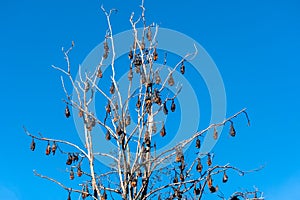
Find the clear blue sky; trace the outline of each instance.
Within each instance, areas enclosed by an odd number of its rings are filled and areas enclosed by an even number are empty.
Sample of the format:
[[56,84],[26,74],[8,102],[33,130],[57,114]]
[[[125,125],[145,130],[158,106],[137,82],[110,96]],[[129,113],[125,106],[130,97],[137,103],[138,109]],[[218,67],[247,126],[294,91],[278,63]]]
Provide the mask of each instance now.
[[[299,131],[300,117],[300,91],[299,87],[300,61],[299,51],[300,47],[300,2],[295,0],[258,0],[246,1],[238,0],[220,1],[189,0],[183,1],[146,1],[148,20],[157,22],[160,26],[180,31],[197,40],[207,51],[216,63],[223,78],[226,89],[228,116],[246,106],[253,126],[248,127],[240,126],[237,137],[233,140],[226,137],[219,141],[214,151],[221,162],[227,161],[244,169],[250,169],[265,164],[265,170],[240,178],[238,184],[230,183],[235,188],[250,188],[254,185],[261,189],[269,199],[300,199],[300,163],[299,159],[300,135]],[[77,141],[73,120],[66,120],[63,114],[64,105],[61,100],[64,96],[60,84],[59,73],[50,68],[51,64],[63,65],[64,61],[60,51],[61,47],[69,45],[73,39],[76,43],[76,50],[72,54],[72,62],[79,65],[88,53],[102,41],[106,28],[104,15],[100,10],[101,3],[107,8],[118,8],[119,12],[113,17],[114,31],[116,33],[129,29],[128,18],[131,12],[136,9],[140,2],[135,0],[128,3],[124,1],[76,1],[65,0],[39,1],[35,0],[21,1],[0,1],[0,53],[1,117],[0,122],[2,139],[0,147],[1,155],[0,174],[0,199],[17,199],[21,200],[34,199],[66,199],[67,193],[54,184],[33,176],[32,170],[36,169],[43,173],[59,177],[64,169],[64,159],[53,159],[44,156],[44,146],[37,146],[37,152],[33,153],[29,150],[30,139],[24,133],[22,129],[23,124],[34,133],[41,132],[45,135],[62,138],[71,137],[73,141]],[[60,168],[57,162],[62,162]]]

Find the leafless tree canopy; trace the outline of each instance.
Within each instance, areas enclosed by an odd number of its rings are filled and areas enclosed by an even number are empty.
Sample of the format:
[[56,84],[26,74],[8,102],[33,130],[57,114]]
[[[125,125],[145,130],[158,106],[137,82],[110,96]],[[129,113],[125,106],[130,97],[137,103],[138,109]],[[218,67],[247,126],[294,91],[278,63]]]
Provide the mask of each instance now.
[[[234,125],[234,119],[239,116],[244,117],[249,125],[249,119],[245,109],[241,110],[223,121],[216,124],[210,124],[206,129],[199,131],[195,130],[194,134],[162,152],[157,152],[157,148],[161,145],[160,141],[155,141],[153,135],[158,133],[162,141],[169,134],[165,121],[160,121],[155,118],[160,113],[167,115],[171,113],[176,114],[176,99],[183,87],[173,78],[173,74],[176,70],[185,76],[187,62],[197,54],[197,49],[177,61],[173,68],[166,67],[167,57],[166,53],[160,52],[156,36],[159,30],[158,25],[146,23],[144,3],[142,2],[140,16],[131,15],[129,20],[133,34],[132,41],[132,46],[128,47],[128,62],[122,65],[128,67],[128,80],[127,95],[122,95],[117,77],[116,55],[113,32],[110,19],[117,10],[108,11],[101,7],[106,18],[108,27],[104,39],[103,54],[98,65],[94,71],[83,71],[79,67],[79,81],[71,75],[72,68],[69,55],[75,46],[74,41],[67,50],[62,49],[66,63],[66,67],[51,66],[64,74],[61,78],[62,87],[66,95],[65,104],[65,114],[66,118],[76,114],[83,120],[85,145],[83,149],[80,145],[67,141],[33,134],[24,127],[25,132],[31,139],[30,149],[34,152],[36,145],[45,145],[45,155],[52,155],[66,156],[66,163],[61,164],[67,166],[67,175],[71,181],[78,181],[78,186],[74,188],[69,187],[57,180],[34,171],[34,174],[57,184],[67,191],[67,199],[78,197],[85,199],[128,199],[132,200],[159,199],[201,199],[205,193],[218,196],[222,199],[264,199],[262,193],[257,190],[236,192],[227,198],[219,192],[218,182],[226,183],[229,179],[227,171],[234,171],[241,175],[252,171],[244,171],[228,164],[221,165],[214,163],[213,155],[210,151],[200,156],[201,139],[209,130],[213,130],[213,138],[217,140],[219,136],[217,128],[223,126],[227,128],[230,136],[235,137],[236,133]],[[99,152],[94,151],[94,138],[96,125],[106,132],[101,138],[115,144],[115,148],[111,153]],[[106,114],[101,118],[96,116],[90,108],[91,103],[95,100],[95,93],[104,97],[106,104],[100,112]],[[95,157],[106,157],[111,161],[109,170],[103,172],[100,164]],[[189,155],[189,160],[184,153],[185,148],[190,145],[195,149],[195,155]],[[104,62],[108,60],[111,71],[109,75],[103,73]],[[96,84],[104,76],[109,76],[110,84]],[[132,88],[132,79],[138,79],[140,84],[137,91]],[[174,87],[177,91],[172,94],[166,94],[167,87]],[[167,69],[169,73],[164,78],[160,73],[162,69]],[[70,146],[74,151],[64,151],[65,146]],[[159,58],[163,60],[163,64],[155,65]],[[76,109],[77,113],[71,113],[71,107]],[[65,83],[68,81],[72,87],[68,88]],[[142,27],[142,32],[137,31],[138,27]],[[77,98],[71,98],[72,94]],[[221,180],[216,178],[222,176]]]

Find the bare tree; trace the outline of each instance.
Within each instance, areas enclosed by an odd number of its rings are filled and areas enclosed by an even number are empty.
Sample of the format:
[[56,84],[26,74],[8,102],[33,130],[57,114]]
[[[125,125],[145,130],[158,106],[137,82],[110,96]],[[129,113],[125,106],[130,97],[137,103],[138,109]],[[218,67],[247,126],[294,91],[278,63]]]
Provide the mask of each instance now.
[[[82,199],[90,198],[95,199],[128,199],[132,200],[139,199],[202,199],[204,192],[215,193],[221,198],[226,199],[223,195],[218,192],[218,187],[214,180],[221,173],[223,183],[227,183],[229,170],[235,171],[241,175],[252,171],[244,171],[228,164],[222,165],[214,164],[211,151],[200,155],[201,138],[210,130],[214,130],[213,138],[218,139],[217,127],[229,126],[229,134],[234,137],[236,133],[233,120],[240,115],[244,115],[249,125],[249,119],[245,108],[219,123],[209,125],[206,129],[196,132],[191,136],[181,141],[164,151],[158,153],[156,149],[160,142],[153,139],[153,134],[158,132],[163,139],[168,132],[164,121],[156,121],[156,116],[162,112],[166,115],[170,112],[176,112],[176,106],[175,101],[183,86],[177,85],[175,94],[163,95],[167,87],[176,87],[173,74],[176,70],[185,75],[185,64],[197,54],[197,49],[192,53],[187,53],[185,57],[181,58],[173,68],[167,68],[166,63],[167,58],[166,54],[159,54],[158,45],[156,38],[159,29],[157,25],[146,23],[144,5],[142,1],[141,10],[141,16],[136,20],[133,12],[130,18],[131,29],[133,33],[132,42],[128,55],[129,61],[127,96],[121,94],[119,82],[117,80],[116,55],[113,31],[110,19],[115,10],[106,11],[103,6],[101,8],[107,19],[108,28],[105,37],[103,54],[98,65],[94,71],[82,71],[79,67],[79,81],[70,74],[72,69],[69,56],[74,47],[74,41],[68,50],[62,49],[67,64],[66,68],[53,66],[53,68],[63,73],[72,86],[70,91],[65,84],[65,78],[61,77],[62,85],[66,97],[65,115],[68,119],[71,115],[70,106],[78,111],[78,116],[83,120],[85,147],[63,140],[33,134],[24,127],[26,133],[32,140],[30,147],[34,152],[37,140],[46,142],[46,155],[55,154],[57,150],[66,158],[67,172],[71,182],[76,176],[80,177],[77,189],[69,187],[57,180],[34,171],[35,175],[56,183],[69,193],[68,199],[77,192]],[[108,142],[112,142],[116,145],[116,149],[110,153],[94,151],[94,134],[96,126],[100,126],[107,133],[103,136]],[[94,114],[90,107],[97,93],[103,96],[107,103],[103,112],[105,116],[102,120]],[[228,198],[232,200],[243,199],[264,199],[261,192],[256,190],[252,192],[236,192]],[[102,69],[108,59],[111,70],[110,79],[112,85],[98,85],[97,81],[104,77]],[[106,157],[111,160],[110,169],[97,174],[100,163],[96,161],[97,156]],[[184,153],[185,148],[191,144],[195,146],[195,157],[188,162]],[[132,88],[133,77],[138,79],[140,84],[137,91]],[[164,63],[158,67],[154,64],[158,60],[158,56],[164,57]],[[160,72],[164,67],[170,71],[166,77],[161,77]],[[74,149],[68,152],[64,150],[65,145]],[[132,123],[133,117],[136,121],[134,125],[129,128]],[[137,31],[140,24],[142,28],[142,32]]]

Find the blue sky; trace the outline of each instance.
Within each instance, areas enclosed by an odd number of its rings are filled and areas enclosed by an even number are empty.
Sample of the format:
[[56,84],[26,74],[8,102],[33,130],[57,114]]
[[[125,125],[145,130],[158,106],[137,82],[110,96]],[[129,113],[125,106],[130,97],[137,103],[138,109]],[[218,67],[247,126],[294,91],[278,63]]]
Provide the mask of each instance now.
[[[300,172],[298,155],[300,143],[299,129],[300,119],[300,91],[299,87],[300,59],[299,53],[300,45],[300,3],[295,0],[269,0],[261,1],[257,0],[247,1],[235,0],[223,1],[219,0],[213,1],[196,0],[151,2],[146,0],[148,20],[156,22],[161,26],[183,32],[196,40],[204,47],[214,60],[222,76],[225,85],[227,98],[227,111],[228,116],[246,106],[252,123],[250,127],[242,126],[243,120],[239,121],[238,136],[233,140],[226,137],[219,141],[214,150],[220,162],[229,162],[244,169],[250,169],[264,164],[266,168],[261,171],[238,179],[242,182],[230,183],[235,188],[250,188],[254,185],[261,189],[269,199],[300,199]],[[63,115],[64,105],[61,100],[64,96],[60,84],[59,73],[50,68],[51,64],[64,65],[64,60],[60,51],[61,47],[69,45],[73,39],[76,44],[76,51],[72,52],[72,63],[78,66],[92,49],[102,41],[106,28],[105,18],[100,9],[101,4],[108,8],[118,8],[119,12],[112,20],[114,32],[118,33],[129,29],[128,17],[133,10],[137,11],[138,1],[73,1],[67,0],[39,1],[35,0],[21,1],[0,1],[0,55],[2,72],[0,76],[1,92],[1,127],[2,141],[0,147],[1,152],[0,199],[66,199],[67,194],[57,186],[34,176],[31,170],[35,169],[58,178],[64,166],[58,167],[57,163],[66,161],[43,156],[44,146],[37,146],[37,152],[32,153],[29,149],[30,139],[24,133],[22,128],[23,124],[34,133],[41,132],[46,135],[62,138],[69,138],[78,143],[78,138],[74,136],[75,128],[72,120],[66,120]]]

